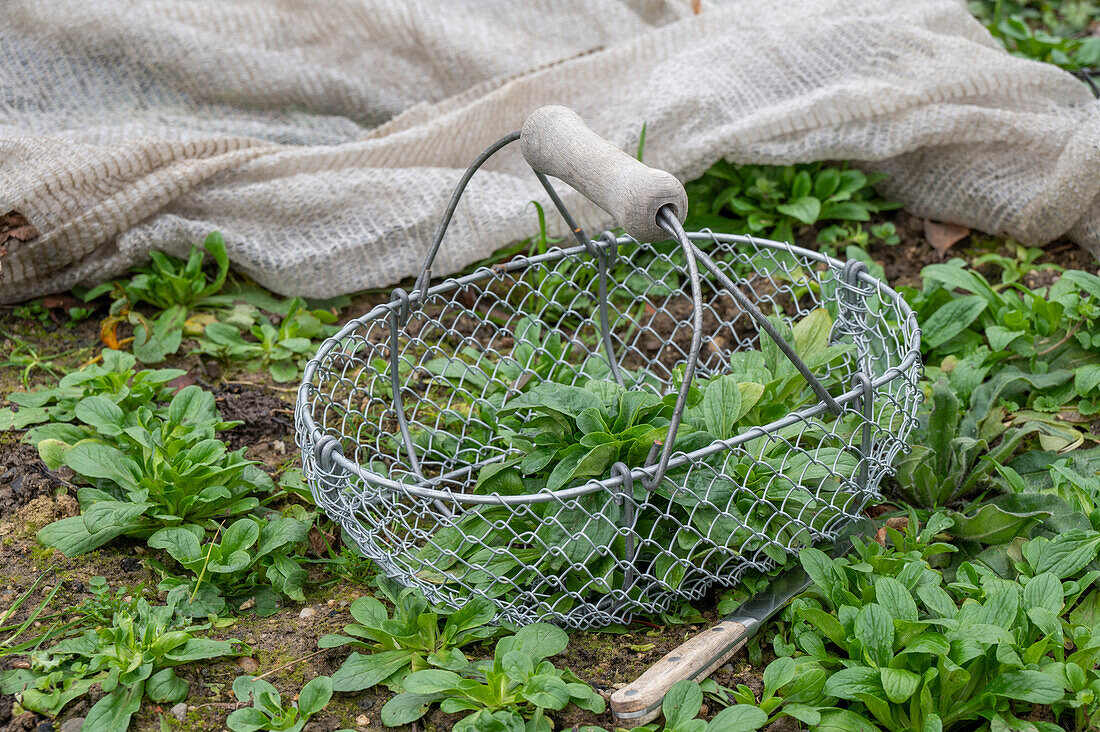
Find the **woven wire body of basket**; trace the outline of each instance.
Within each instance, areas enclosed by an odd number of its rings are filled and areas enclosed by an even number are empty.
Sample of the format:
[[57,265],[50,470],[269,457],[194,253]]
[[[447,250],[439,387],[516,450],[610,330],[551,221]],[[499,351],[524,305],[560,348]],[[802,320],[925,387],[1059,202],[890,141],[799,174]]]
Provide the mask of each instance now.
[[[750,570],[766,570],[804,546],[834,538],[872,500],[913,425],[919,394],[919,333],[914,314],[899,295],[858,263],[846,263],[788,244],[741,236],[683,231],[680,243],[650,244],[606,233],[597,240],[512,260],[428,287],[423,276],[411,296],[402,291],[330,337],[307,367],[295,412],[305,474],[317,503],[389,577],[421,590],[431,602],[458,607],[474,596],[495,602],[500,620],[523,624],[544,620],[575,628],[599,627],[666,610],[675,600],[698,598],[714,585],[734,585]],[[609,381],[602,389],[647,390],[663,397],[730,371],[735,354],[757,351],[770,368],[792,368],[752,311],[768,311],[782,330],[824,309],[832,318],[829,343],[849,346],[817,373],[829,393],[804,388],[798,408],[723,440],[710,438],[682,449],[659,440],[639,464],[615,463],[607,474],[553,490],[490,492],[477,487],[479,472],[516,454],[499,436],[493,411],[542,380],[578,385]]]

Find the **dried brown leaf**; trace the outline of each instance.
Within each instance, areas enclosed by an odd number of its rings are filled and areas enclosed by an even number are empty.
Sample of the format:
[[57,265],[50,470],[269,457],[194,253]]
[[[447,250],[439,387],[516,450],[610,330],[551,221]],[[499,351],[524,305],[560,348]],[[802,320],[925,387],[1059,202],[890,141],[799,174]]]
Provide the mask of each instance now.
[[36,228],[19,212],[13,210],[0,216],[0,244],[12,239],[22,242],[30,241],[38,236]]
[[970,228],[958,224],[937,222],[930,220],[924,220],[924,236],[931,246],[940,254],[941,258],[945,256],[947,251],[955,244],[970,234]]

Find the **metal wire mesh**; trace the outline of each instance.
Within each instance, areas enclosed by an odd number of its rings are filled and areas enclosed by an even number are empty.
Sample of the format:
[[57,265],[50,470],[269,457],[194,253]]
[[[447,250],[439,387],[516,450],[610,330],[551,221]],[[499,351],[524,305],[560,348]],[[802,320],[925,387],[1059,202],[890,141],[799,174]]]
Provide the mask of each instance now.
[[[669,394],[691,353],[694,301],[684,293],[689,276],[684,248],[605,235],[596,242],[514,260],[437,284],[412,303],[402,290],[325,342],[307,368],[295,412],[305,472],[316,501],[385,573],[403,584],[417,586],[431,601],[458,606],[475,594],[496,602],[499,619],[522,624],[542,620],[582,629],[627,622],[633,614],[663,612],[675,599],[699,597],[714,584],[733,585],[749,570],[765,570],[803,546],[833,538],[874,497],[896,454],[905,448],[919,398],[919,332],[913,313],[899,295],[860,266],[783,243],[699,231],[686,236],[754,306],[791,324],[824,307],[834,320],[829,342],[852,346],[822,374],[840,413],[814,398],[770,423],[745,428],[736,437],[672,454],[663,472],[652,454],[640,465],[615,464],[610,474],[561,489],[506,495],[477,491],[476,472],[515,452],[498,437],[492,415],[501,404],[543,379],[572,384],[619,378],[627,388]],[[729,372],[732,354],[763,347],[757,324],[712,271],[697,279],[703,328],[695,379]]]

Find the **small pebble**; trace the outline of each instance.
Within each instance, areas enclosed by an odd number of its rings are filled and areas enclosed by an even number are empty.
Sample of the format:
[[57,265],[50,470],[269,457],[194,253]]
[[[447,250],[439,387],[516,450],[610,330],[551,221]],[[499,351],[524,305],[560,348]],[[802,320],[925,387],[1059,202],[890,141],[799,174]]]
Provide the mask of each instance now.
[[139,555],[143,555],[146,554],[146,549],[142,546],[138,545],[134,547],[134,552]]
[[249,657],[242,657],[237,660],[236,665],[244,671],[251,674],[256,672],[259,668],[259,665],[255,658]]
[[316,610],[311,607],[304,607],[299,614],[300,619],[307,619],[311,618],[316,615]]
[[80,732],[84,722],[84,717],[75,717],[63,722],[60,727],[60,732]]
[[370,725],[370,718],[364,714],[360,715],[356,718],[356,724],[360,727],[366,727]]
[[356,700],[356,704],[359,709],[365,711],[371,709],[374,705],[376,700],[375,697],[369,694],[365,694]]
[[183,721],[189,708],[185,702],[180,702],[172,707],[170,711],[173,717],[180,721]]
[[53,723],[50,721],[44,721],[36,725],[35,732],[54,732],[55,728]]
[[249,598],[238,607],[241,612],[251,609],[255,607],[256,603],[254,598]]

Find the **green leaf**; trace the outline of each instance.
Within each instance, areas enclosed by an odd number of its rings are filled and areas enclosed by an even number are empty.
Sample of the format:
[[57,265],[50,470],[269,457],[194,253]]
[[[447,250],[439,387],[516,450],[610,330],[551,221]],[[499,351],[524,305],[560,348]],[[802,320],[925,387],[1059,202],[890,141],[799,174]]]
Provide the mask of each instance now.
[[943,732],[943,728],[942,719],[936,714],[930,714],[924,721],[921,732]]
[[369,628],[376,629],[380,628],[382,623],[388,619],[388,613],[384,605],[377,599],[368,595],[356,599],[352,604],[350,610],[352,617],[359,623]]
[[870,220],[869,210],[866,204],[859,203],[848,201],[840,202],[827,202],[823,207],[821,213],[821,218],[831,220],[866,221]]
[[1044,539],[1036,539],[1024,545],[1024,556],[1037,574],[1049,572],[1060,579],[1065,579],[1075,574],[1087,564],[1096,559],[1100,544],[1100,533],[1092,531],[1071,530],[1058,535],[1048,541]]
[[841,182],[841,172],[836,168],[822,168],[814,178],[813,195],[820,200],[826,200],[832,196],[839,189]]
[[139,709],[145,686],[143,681],[131,684],[120,684],[113,691],[102,698],[90,709],[82,727],[82,732],[127,732],[132,715]]
[[758,707],[746,704],[736,704],[721,711],[713,718],[707,726],[707,732],[750,732],[764,726],[768,720],[768,715]]
[[56,470],[64,465],[65,457],[72,448],[70,444],[57,439],[45,439],[36,444],[40,457],[50,470]]
[[80,400],[76,405],[74,411],[76,418],[93,428],[101,435],[114,436],[121,434],[125,421],[124,413],[115,402],[102,395],[93,395]]
[[513,650],[520,651],[530,656],[533,661],[539,661],[564,651],[568,644],[568,635],[558,627],[545,623],[536,623],[522,627],[513,637]]
[[383,707],[381,711],[381,720],[384,725],[395,728],[414,722],[426,714],[431,704],[443,697],[441,694],[425,694],[401,693],[389,700]]
[[1100,365],[1094,364],[1090,364],[1082,367],[1075,370],[1074,375],[1075,389],[1080,396],[1088,396],[1091,392],[1095,391],[1100,384]]
[[821,722],[821,712],[815,707],[811,705],[788,702],[782,706],[782,713],[802,723],[810,728],[815,728]]
[[[182,340],[183,328],[187,315],[187,309],[179,305],[172,305],[161,313],[152,323],[143,319],[134,328],[133,354],[143,363],[150,364],[162,362],[166,355],[176,353],[179,349]],[[151,324],[152,332],[148,331]]]
[[117,448],[93,441],[87,441],[76,444],[65,456],[65,464],[75,472],[86,478],[99,478],[109,480],[128,490],[138,488],[140,478],[140,470],[134,461]]
[[53,547],[70,557],[75,557],[97,548],[116,537],[144,526],[142,515],[153,504],[109,501],[101,501],[89,507],[82,515],[59,520],[45,526],[37,534],[38,541],[43,545]]
[[1100,300],[1100,277],[1083,271],[1075,270],[1068,270],[1062,274],[1062,279],[1072,283],[1093,297]]
[[288,545],[293,545],[307,541],[310,527],[310,522],[287,517],[282,517],[266,523],[260,528],[259,537],[255,552],[256,557],[263,557],[275,550]]
[[802,224],[809,225],[816,223],[821,212],[821,202],[812,196],[804,196],[794,200],[789,203],[777,205],[776,210],[801,222]]
[[573,445],[576,449],[555,465],[547,480],[547,489],[553,491],[562,488],[579,479],[603,475],[618,452],[618,443],[600,444],[587,450],[582,445]]
[[982,296],[987,302],[996,306],[1002,304],[1001,296],[996,293],[985,278],[978,272],[968,267],[964,260],[956,258],[947,263],[929,265],[921,269],[921,278],[941,283],[949,290],[958,289]]
[[218,413],[213,393],[204,390],[196,385],[189,385],[178,391],[169,404],[168,421],[174,424],[182,424],[186,422],[202,422],[218,418]]
[[792,328],[793,344],[796,354],[806,361],[810,361],[823,352],[828,347],[833,325],[833,318],[825,308],[817,308],[798,321]]
[[[790,197],[794,199],[799,199],[808,196],[812,191],[813,187],[810,174],[808,170],[801,170],[795,175],[790,187]],[[839,175],[838,177],[838,185],[839,183]]]
[[693,719],[699,714],[703,701],[703,695],[698,683],[690,680],[681,680],[672,685],[665,696],[662,705],[662,712],[664,716],[666,725],[669,729],[673,729],[686,722]]
[[600,408],[602,403],[599,397],[591,391],[584,388],[550,382],[542,382],[531,389],[509,401],[498,412],[499,417],[525,409],[548,410],[562,414],[575,420],[583,410],[590,407]]
[[1061,700],[1064,694],[1061,684],[1050,676],[1039,671],[1025,670],[997,675],[977,695],[988,694],[1038,704],[1052,704]]
[[[920,653],[945,656],[950,652],[950,642],[943,636],[930,633],[926,633],[918,636],[907,642],[901,653],[905,654],[916,653]],[[954,606],[952,603],[952,615],[954,615]]]
[[818,631],[839,647],[846,650],[848,646],[848,635],[843,626],[834,614],[813,607],[803,607],[798,609],[798,613]]
[[534,672],[534,663],[529,655],[519,651],[512,650],[505,653],[501,659],[501,666],[505,674],[513,681],[519,683],[524,683]]
[[333,683],[331,678],[327,676],[319,676],[304,685],[299,694],[298,709],[302,718],[307,718],[325,708],[333,694]]
[[239,655],[234,652],[234,641],[220,641],[204,638],[189,637],[183,643],[165,654],[165,658],[173,662],[182,663],[233,655]]
[[[147,543],[150,548],[164,549],[176,560],[185,565],[192,561],[201,561],[203,554],[200,544],[203,536],[196,536],[195,532],[188,528],[176,526],[160,529],[150,536]],[[204,535],[201,527],[195,527]]]
[[227,726],[234,732],[255,732],[262,729],[267,729],[271,724],[270,718],[258,709],[249,707],[236,710],[230,714],[226,722]]
[[864,717],[848,710],[829,709],[822,711],[820,721],[815,728],[815,732],[880,732],[880,728]]
[[874,581],[875,597],[876,602],[884,608],[890,616],[896,619],[906,621],[915,621],[918,617],[918,612],[916,604],[909,590],[894,578],[890,577],[879,577]]
[[894,628],[892,619],[884,607],[876,603],[871,603],[860,609],[856,617],[854,625],[854,634],[861,643],[865,654],[878,666],[887,666],[893,655]]
[[874,669],[862,666],[841,669],[827,679],[824,690],[826,695],[833,696],[851,701],[860,701],[862,696],[880,696],[884,693],[879,672]]
[[820,550],[808,546],[800,551],[799,558],[803,567],[817,588],[834,606],[838,604],[838,596],[842,590],[841,581],[830,557]]
[[883,667],[879,669],[881,683],[887,699],[894,704],[900,704],[908,700],[915,692],[920,683],[921,677],[912,671],[887,667]]
[[999,325],[993,325],[985,328],[985,333],[990,345],[990,349],[995,353],[1006,350],[1014,341],[1021,337],[1026,335],[1028,331],[1020,330],[1011,330]]
[[532,676],[523,687],[523,696],[529,701],[539,707],[555,710],[562,710],[570,702],[570,693],[564,681],[553,673],[545,673]]
[[411,661],[411,652],[406,650],[393,650],[370,654],[352,653],[332,676],[333,688],[335,692],[351,692],[364,690],[385,681],[401,670],[408,667]]
[[298,378],[300,371],[293,358],[274,362],[269,365],[269,370],[275,383],[284,383],[296,380]]
[[407,675],[402,683],[403,688],[410,693],[421,694],[434,694],[458,687],[463,678],[451,671],[439,669],[426,669]]
[[[259,537],[260,531],[258,524],[250,518],[244,518],[236,521],[225,531],[220,546],[223,557],[236,552],[244,551],[251,547]],[[250,563],[250,557],[245,564]]]
[[789,657],[780,657],[771,662],[765,670],[763,676],[764,689],[763,698],[770,698],[775,695],[775,692],[789,683],[794,679],[796,671],[795,661]]
[[985,310],[988,304],[985,298],[978,295],[956,297],[937,310],[922,324],[922,346],[926,349],[933,349],[937,348],[967,329]]
[[150,676],[146,683],[146,693],[150,700],[157,703],[176,703],[183,700],[187,694],[189,686],[187,681],[178,677],[173,668],[166,668]]
[[1022,512],[1016,513],[1007,511],[993,504],[984,504],[966,514],[953,511],[948,514],[954,519],[954,526],[950,532],[955,538],[978,541],[989,546],[1006,543],[1019,536],[1027,537],[1032,527],[1044,519],[1050,516],[1049,512],[1042,511]]
[[708,432],[718,439],[729,439],[736,436],[735,431],[736,422],[741,413],[741,394],[736,377],[728,375],[713,377],[707,385],[701,404],[702,411]]
[[765,389],[764,385],[758,382],[742,382],[737,385],[740,393],[740,410],[735,419],[739,421],[758,403],[763,395]]

